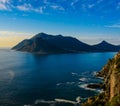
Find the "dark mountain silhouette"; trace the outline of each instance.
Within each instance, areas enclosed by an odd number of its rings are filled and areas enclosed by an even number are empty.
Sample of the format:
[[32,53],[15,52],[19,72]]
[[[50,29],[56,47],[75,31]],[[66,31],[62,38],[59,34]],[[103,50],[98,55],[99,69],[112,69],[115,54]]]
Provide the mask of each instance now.
[[103,40],[102,42],[96,45],[93,45],[93,49],[94,47],[96,51],[102,51],[100,52],[111,51],[119,51],[120,50],[120,46],[116,46],[107,42]]
[[106,41],[102,41],[102,42],[96,45],[91,46],[76,39],[77,38],[69,37],[70,36],[65,37],[61,35],[55,35],[57,36],[49,35],[44,33],[40,33],[36,35],[30,39],[26,39],[21,42],[14,47],[12,49],[20,51],[25,51],[35,53],[42,54],[59,53],[69,53],[86,52],[96,52],[113,51],[118,51],[120,50],[120,46],[116,46],[108,43]]

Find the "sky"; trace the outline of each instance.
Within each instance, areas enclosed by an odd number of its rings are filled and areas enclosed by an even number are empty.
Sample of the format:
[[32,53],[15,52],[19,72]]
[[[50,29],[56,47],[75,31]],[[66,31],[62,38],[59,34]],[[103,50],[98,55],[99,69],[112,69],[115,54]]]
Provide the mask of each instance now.
[[75,37],[84,42],[92,45],[100,42],[103,40],[105,40],[113,44],[120,45],[120,0],[0,0],[0,47],[11,47],[15,45],[19,42],[24,39],[29,38],[38,33],[42,32],[55,35],[61,34],[65,36],[71,36]]

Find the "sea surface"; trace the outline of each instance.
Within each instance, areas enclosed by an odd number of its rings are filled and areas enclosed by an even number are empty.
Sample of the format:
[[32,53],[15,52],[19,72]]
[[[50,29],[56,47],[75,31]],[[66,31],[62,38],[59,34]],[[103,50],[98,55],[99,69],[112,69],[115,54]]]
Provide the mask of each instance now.
[[[43,55],[37,55],[29,53],[10,50],[11,49],[0,49],[0,106],[33,106],[39,104],[38,106],[50,106],[58,106],[54,104],[58,102],[72,103],[72,104],[84,102],[87,98],[91,96],[96,95],[102,91],[98,89],[94,90],[86,88],[87,84],[100,82],[103,80],[95,77],[95,73],[101,70],[103,66],[107,63],[108,59],[113,57],[116,53],[115,52],[93,53],[89,53],[69,54],[65,54]],[[65,104],[61,105],[59,106],[65,106],[63,105]]]

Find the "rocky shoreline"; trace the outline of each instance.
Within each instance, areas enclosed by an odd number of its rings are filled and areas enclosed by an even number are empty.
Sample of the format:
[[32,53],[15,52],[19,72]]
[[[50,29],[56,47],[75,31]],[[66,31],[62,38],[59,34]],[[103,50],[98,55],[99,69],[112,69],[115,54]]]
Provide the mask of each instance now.
[[99,87],[103,89],[104,90],[102,94],[101,92],[99,95],[92,97],[88,98],[88,99],[84,104],[83,102],[82,106],[120,106],[120,52],[114,56],[113,59],[109,59],[108,63],[106,64],[100,72],[98,72],[96,76],[99,77],[103,77],[104,79],[104,80],[103,84],[88,85],[88,87],[95,88],[99,88]]

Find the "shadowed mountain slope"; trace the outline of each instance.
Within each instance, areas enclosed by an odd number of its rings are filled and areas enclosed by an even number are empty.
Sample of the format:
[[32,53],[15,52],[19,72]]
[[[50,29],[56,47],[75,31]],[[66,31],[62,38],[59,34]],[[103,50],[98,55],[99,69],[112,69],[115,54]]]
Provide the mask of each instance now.
[[34,53],[42,54],[59,53],[69,53],[86,52],[97,52],[114,51],[118,51],[120,50],[120,46],[116,46],[108,43],[105,41],[102,42],[96,45],[94,45],[92,46],[82,42],[75,38],[69,36],[55,35],[51,35],[43,33],[40,33],[36,35],[30,39],[26,39],[21,42],[12,48],[12,49],[20,51],[24,51]]

